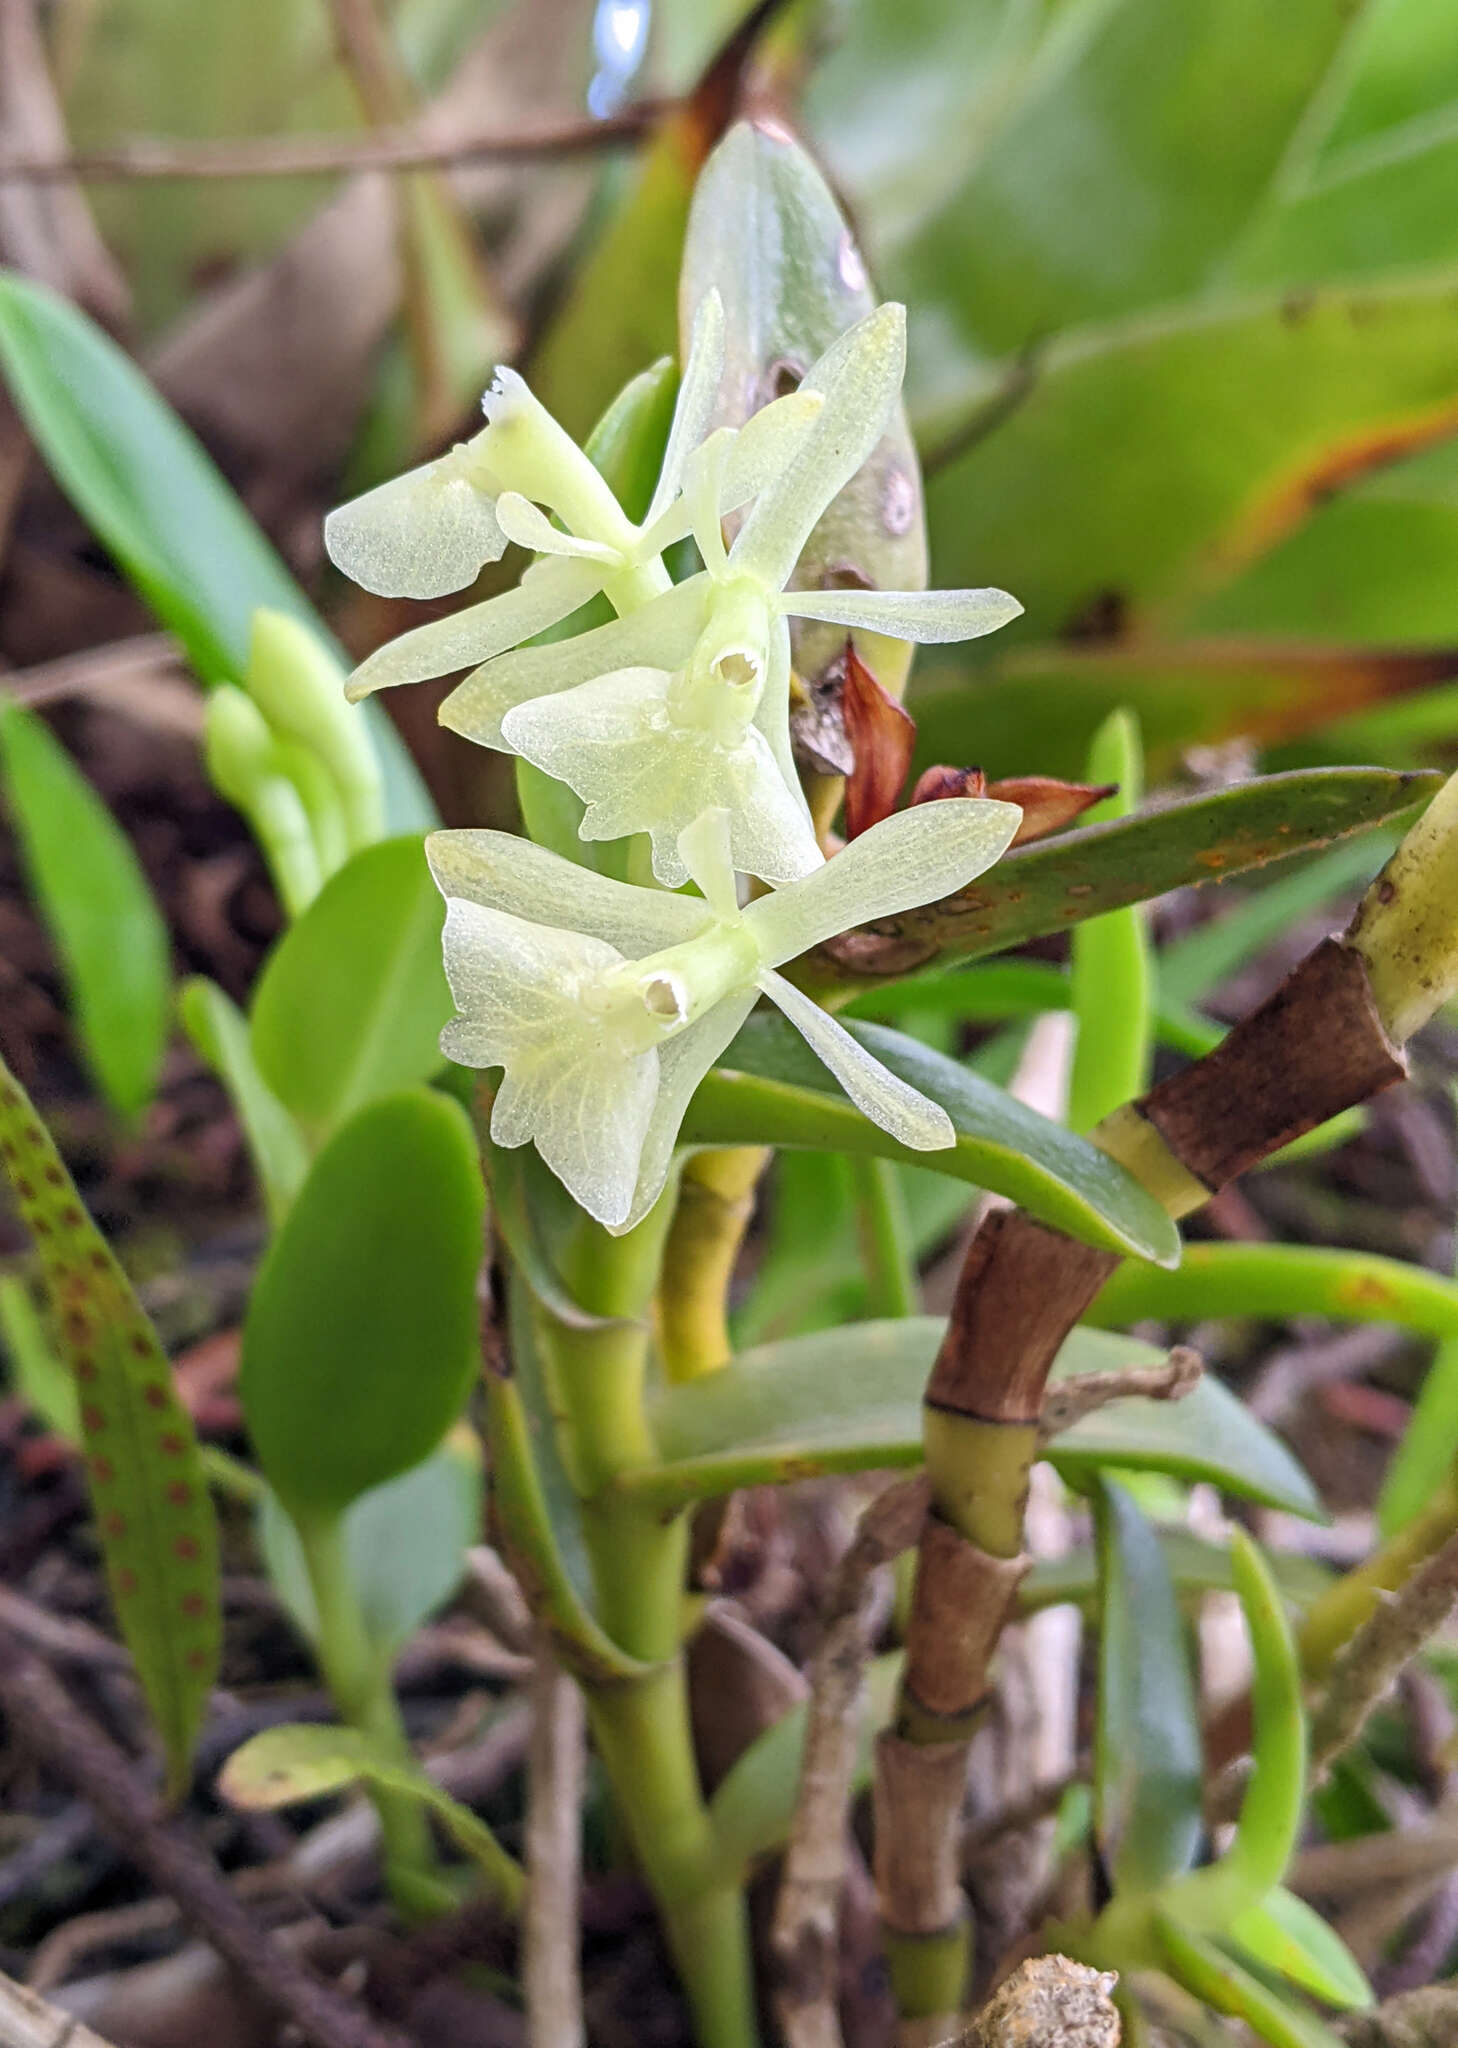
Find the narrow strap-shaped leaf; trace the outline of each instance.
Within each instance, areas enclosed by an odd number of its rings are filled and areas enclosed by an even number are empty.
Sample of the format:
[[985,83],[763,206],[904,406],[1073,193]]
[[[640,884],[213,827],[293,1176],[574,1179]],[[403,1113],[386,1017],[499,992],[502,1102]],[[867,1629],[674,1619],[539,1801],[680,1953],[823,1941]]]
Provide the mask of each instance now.
[[268,1810],[321,1797],[361,1782],[379,1790],[415,1799],[437,1816],[463,1854],[475,1865],[498,1902],[513,1915],[521,1908],[525,1875],[482,1819],[435,1784],[424,1771],[384,1751],[358,1730],[326,1725],[288,1724],[263,1731],[231,1755],[219,1779],[219,1790],[233,1805],[251,1810]]
[[[298,585],[204,450],[124,351],[76,307],[33,281],[7,271],[0,274],[0,365],[18,409],[58,482],[152,611],[180,640],[202,681],[240,680],[246,668],[251,615],[261,605],[291,613],[325,634]],[[370,718],[370,734],[385,778],[387,811],[392,830],[427,829],[435,820],[433,805],[407,748],[383,715]]]
[[1096,1484],[1095,1503],[1102,1615],[1095,1752],[1095,1801],[1098,1831],[1119,1892],[1153,1893],[1192,1865],[1201,1840],[1203,1761],[1198,1716],[1183,1625],[1159,1537],[1125,1489],[1103,1479]]
[[1233,1921],[1228,1932],[1230,1941],[1256,1964],[1276,1971],[1332,2006],[1354,2010],[1372,2006],[1373,1992],[1359,1964],[1339,1934],[1305,1900],[1279,1886],[1259,1905],[1248,1909]]
[[41,719],[12,702],[0,702],[0,760],[6,805],[20,841],[28,877],[61,954],[84,1058],[108,1100],[123,1117],[136,1116],[151,1102],[167,1039],[170,984],[169,933],[131,844],[103,802]]
[[[1119,1105],[1142,1097],[1151,1080],[1153,971],[1143,906],[1127,905],[1076,925],[1071,936],[1071,997],[1078,1032],[1070,1077],[1068,1120],[1076,1131],[1088,1132]],[[1087,773],[1091,782],[1117,782],[1118,792],[1087,814],[1091,822],[1128,815],[1141,800],[1143,776],[1142,747],[1137,721],[1127,712],[1117,711],[1098,729],[1090,750]]]
[[221,1634],[216,1526],[190,1417],[177,1395],[167,1360],[122,1268],[82,1206],[60,1156],[19,1084],[0,1061],[0,1151],[18,1206],[36,1244],[63,1354],[77,1383],[87,1473],[112,1601],[165,1750],[170,1791],[176,1795],[187,1781],[191,1752],[218,1663]]
[[1243,2020],[1271,2048],[1340,2048],[1340,2037],[1310,2011],[1268,1987],[1212,1942],[1164,1912],[1155,1913],[1154,1926],[1170,1974],[1198,1998],[1218,2011]]

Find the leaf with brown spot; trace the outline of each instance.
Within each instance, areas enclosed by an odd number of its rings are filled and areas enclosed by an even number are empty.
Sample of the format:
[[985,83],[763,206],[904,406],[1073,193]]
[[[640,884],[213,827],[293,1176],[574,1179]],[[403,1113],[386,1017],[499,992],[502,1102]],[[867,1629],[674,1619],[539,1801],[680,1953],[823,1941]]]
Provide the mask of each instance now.
[[1012,852],[967,888],[941,901],[844,936],[797,963],[796,981],[822,998],[879,978],[906,976],[938,958],[947,964],[1000,951],[1129,904],[1146,901],[1174,889],[1248,871],[1291,854],[1323,846],[1383,823],[1431,795],[1441,779],[1432,773],[1348,768],[1292,771],[1169,802]]
[[843,721],[853,754],[853,766],[845,785],[844,804],[845,837],[850,841],[892,813],[905,782],[915,742],[916,724],[908,712],[883,688],[847,638],[841,699]]
[[216,1523],[190,1418],[176,1391],[169,1363],[126,1275],[79,1200],[74,1184],[23,1089],[0,1060],[0,1153],[21,1214],[35,1241],[59,1347],[76,1383],[88,1481],[114,1609],[164,1747],[170,1796],[186,1789],[193,1746],[220,1659],[221,1621]]

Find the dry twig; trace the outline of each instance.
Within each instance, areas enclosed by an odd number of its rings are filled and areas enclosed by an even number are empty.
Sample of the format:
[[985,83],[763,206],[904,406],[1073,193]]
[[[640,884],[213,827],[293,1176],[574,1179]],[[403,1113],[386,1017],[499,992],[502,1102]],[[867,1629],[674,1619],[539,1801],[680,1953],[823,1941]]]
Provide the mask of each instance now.
[[580,1816],[584,1771],[585,1722],[582,1696],[575,1682],[555,1661],[545,1629],[538,1633],[530,1694],[532,1720],[529,1755],[530,1792],[526,1844],[528,1881],[523,1913],[524,1989],[530,2039],[557,2048],[582,2048],[585,2038],[579,1956]]
[[246,1913],[205,1851],[178,1823],[165,1815],[131,1759],[77,1706],[48,1666],[13,1633],[0,1634],[0,1700],[13,1729],[38,1759],[82,1794],[125,1854],[177,1903],[220,1955],[320,2048],[400,2048],[399,2037],[316,1976]]
[[1050,1386],[1045,1395],[1039,1423],[1040,1446],[1067,1431],[1087,1415],[1117,1400],[1135,1397],[1177,1401],[1186,1397],[1198,1383],[1204,1367],[1197,1353],[1183,1346],[1172,1349],[1163,1364],[1149,1367],[1132,1366],[1103,1372],[1082,1374]]
[[634,143],[669,111],[671,103],[650,101],[601,120],[548,121],[506,133],[431,134],[420,127],[380,128],[367,135],[324,135],[186,142],[166,138],[136,137],[97,150],[15,149],[0,153],[0,181],[51,182],[63,180],[193,180],[315,176],[342,172],[419,170],[482,162],[561,158]]
[[840,2048],[841,2036],[835,2001],[839,1911],[847,1864],[846,1824],[850,1785],[859,1741],[864,1671],[870,1648],[867,1627],[877,1570],[916,1541],[926,1514],[929,1487],[920,1476],[889,1488],[868,1506],[838,1572],[813,1666],[804,1755],[793,1823],[777,1900],[772,1939],[779,1975],[775,2003],[788,2048]]
[[0,1973],[0,2048],[111,2048],[109,2044],[70,2014],[50,2004],[33,1991]]
[[1428,1559],[1406,1584],[1380,1601],[1335,1659],[1324,1695],[1313,1716],[1311,1735],[1311,1770],[1319,1778],[1335,1758],[1357,1740],[1368,1718],[1402,1668],[1449,1616],[1458,1600],[1458,1536],[1454,1534]]

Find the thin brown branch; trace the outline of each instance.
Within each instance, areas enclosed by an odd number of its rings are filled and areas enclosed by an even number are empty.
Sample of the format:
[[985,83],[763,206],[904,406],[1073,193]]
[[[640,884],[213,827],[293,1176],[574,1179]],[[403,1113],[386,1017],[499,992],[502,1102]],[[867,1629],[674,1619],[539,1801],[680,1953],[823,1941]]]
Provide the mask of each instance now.
[[1426,1561],[1407,1583],[1380,1602],[1335,1658],[1324,1695],[1313,1716],[1311,1735],[1311,1768],[1314,1776],[1321,1776],[1334,1759],[1356,1742],[1368,1718],[1404,1666],[1450,1615],[1458,1601],[1458,1537],[1456,1533]]
[[529,1803],[526,1844],[527,1890],[523,1913],[523,1979],[530,2040],[553,2044],[553,2048],[582,2048],[585,2038],[579,1952],[581,1852],[580,1819],[584,1773],[585,1720],[581,1691],[554,1659],[546,1631],[538,1631],[530,1697],[533,1718],[529,1754]]
[[1199,1354],[1186,1347],[1175,1347],[1161,1364],[1149,1367],[1135,1366],[1079,1375],[1048,1387],[1039,1424],[1040,1446],[1067,1431],[1089,1414],[1117,1400],[1134,1397],[1171,1401],[1181,1400],[1194,1390],[1204,1370]]
[[400,2037],[324,1982],[253,1920],[233,1895],[212,1859],[182,1826],[164,1813],[133,1761],[77,1705],[47,1665],[16,1633],[0,1633],[0,1702],[16,1735],[46,1767],[82,1795],[125,1855],[177,1904],[211,1945],[318,2048],[402,2048]]
[[631,145],[650,132],[671,108],[672,102],[648,101],[604,119],[548,120],[507,132],[432,133],[423,125],[381,128],[368,135],[309,135],[192,141],[137,136],[94,150],[17,149],[0,151],[0,182],[245,179],[263,177],[301,177],[370,171],[393,172],[457,166],[477,162],[557,159]]
[[1122,2026],[1111,1995],[1118,1980],[1114,1973],[1097,1971],[1055,1953],[1025,1960],[998,1989],[955,2043],[955,2048],[1118,2048]]
[[865,1668],[871,1647],[868,1631],[878,1569],[916,1542],[926,1515],[929,1487],[920,1476],[889,1488],[868,1507],[837,1574],[814,1661],[803,1764],[772,1930],[772,1943],[778,1966],[776,2009],[788,2048],[840,2048],[841,2035],[835,1999],[839,1912],[847,1868],[847,1818],[851,1780],[859,1742]]
[[1449,1812],[1421,1825],[1314,1846],[1298,1852],[1285,1882],[1302,1896],[1338,1902],[1445,1874],[1458,1867],[1458,1816]]

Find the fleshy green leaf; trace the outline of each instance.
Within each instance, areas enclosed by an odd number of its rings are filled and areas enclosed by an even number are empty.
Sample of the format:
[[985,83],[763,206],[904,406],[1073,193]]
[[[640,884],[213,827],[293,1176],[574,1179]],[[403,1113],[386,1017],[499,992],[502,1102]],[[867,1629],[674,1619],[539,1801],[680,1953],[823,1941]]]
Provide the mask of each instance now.
[[197,1050],[223,1081],[246,1138],[272,1222],[279,1223],[306,1175],[308,1164],[307,1145],[297,1123],[262,1078],[254,1059],[247,1018],[215,982],[196,976],[183,985],[179,1001],[180,1020]]
[[1098,1714],[1095,1741],[1095,1800],[1098,1835],[1118,1893],[1153,1893],[1192,1866],[1202,1835],[1203,1752],[1185,1631],[1158,1536],[1124,1489],[1103,1479],[1094,1492],[1102,1596],[1099,1648]]
[[[1237,874],[1303,850],[1328,844],[1395,817],[1435,792],[1436,777],[1368,769],[1295,770],[1150,808],[1132,817],[1074,830],[1011,852],[959,894],[927,909],[906,913],[880,928],[895,935],[895,947],[876,942],[889,973],[908,974],[936,959],[974,958],[1072,927],[1082,920],[1183,887]],[[865,989],[862,936],[803,962],[806,985],[818,990],[842,983]],[[1381,865],[1380,852],[1374,851],[1373,872]]]
[[[1023,642],[1058,637],[1095,608],[1148,638],[1166,638],[1221,589],[1301,527],[1327,490],[1363,466],[1429,444],[1454,415],[1449,334],[1452,278],[1441,272],[1413,279],[1213,303],[1058,338],[1024,372],[1020,397],[998,424],[930,477],[928,501],[942,580],[999,584],[1025,603],[1027,621],[1009,630]],[[943,446],[1007,384],[1000,370],[969,395],[965,408],[929,424]],[[1132,447],[1158,452],[1158,488],[1151,488],[1151,460],[1127,459]],[[1127,458],[1111,461],[1110,431],[1118,433]]]
[[176,1393],[170,1366],[122,1268],[80,1203],[64,1164],[20,1086],[0,1063],[0,1151],[21,1215],[34,1236],[60,1348],[76,1383],[87,1474],[112,1602],[165,1751],[169,1789],[175,1796],[187,1784],[192,1749],[218,1665],[221,1631],[216,1525],[190,1416]]
[[251,1029],[253,1054],[266,1085],[315,1137],[325,1135],[365,1103],[387,1092],[427,1079],[440,1068],[439,1035],[454,1011],[440,956],[444,906],[428,871],[420,840],[410,837],[385,841],[354,856],[329,882],[270,954],[254,998]]
[[[1056,1557],[1037,1559],[1019,1589],[1020,1611],[1033,1612],[1070,1601],[1097,1613],[1099,1582],[1094,1546],[1083,1543]],[[1234,1575],[1229,1546],[1195,1536],[1180,1524],[1156,1530],[1170,1577],[1181,1596],[1234,1590]],[[1332,1568],[1298,1552],[1278,1552],[1269,1559],[1285,1600],[1303,1610],[1332,1585]]]
[[470,1123],[456,1102],[421,1089],[382,1097],[359,1110],[322,1150],[258,1272],[245,1325],[239,1386],[248,1426],[265,1475],[295,1519],[339,1513],[360,1495],[410,1469],[430,1453],[459,1414],[476,1368],[479,1340],[476,1283],[482,1253],[483,1187]]
[[1243,1912],[1230,1924],[1228,1940],[1254,1963],[1287,1978],[1327,2004],[1344,2009],[1363,2009],[1374,2003],[1372,1990],[1361,1968],[1340,1935],[1303,1899],[1278,1886],[1258,1905]]
[[1093,1243],[1171,1264],[1178,1256],[1178,1237],[1166,1214],[1137,1183],[1094,1147],[1022,1105],[968,1069],[901,1034],[870,1025],[855,1025],[853,1036],[896,1076],[946,1108],[958,1135],[955,1146],[939,1152],[915,1152],[901,1145],[858,1112],[796,1032],[779,1018],[759,1016],[751,1019],[695,1094],[683,1128],[683,1141],[710,1144],[760,1143],[868,1153],[922,1165],[1010,1196],[1043,1220]]
[[262,1731],[230,1756],[218,1780],[218,1790],[231,1804],[249,1810],[270,1810],[322,1797],[360,1782],[378,1790],[416,1800],[438,1818],[460,1851],[476,1866],[499,1903],[513,1914],[519,1910],[525,1888],[522,1870],[479,1817],[436,1785],[422,1769],[390,1754],[357,1729],[305,1724],[289,1724]]
[[1209,1940],[1185,1926],[1171,1914],[1156,1912],[1153,1923],[1170,1974],[1197,1998],[1223,2013],[1243,2020],[1271,2048],[1340,2048],[1340,2037],[1306,2008],[1267,1986]]
[[1250,1639],[1254,1670],[1252,1689],[1252,1772],[1244,1791],[1233,1837],[1218,1861],[1184,1877],[1167,1895],[1183,1927],[1200,1929],[1224,1937],[1242,1914],[1265,1900],[1284,1875],[1298,1840],[1306,1792],[1307,1739],[1301,1672],[1295,1642],[1273,1577],[1253,1539],[1237,1526],[1230,1535],[1235,1582]]
[[[775,1483],[832,1472],[916,1465],[922,1457],[921,1399],[945,1325],[937,1318],[917,1317],[821,1331],[742,1353],[718,1372],[662,1391],[654,1408],[654,1429],[664,1464],[621,1478],[620,1488],[664,1507],[758,1483]],[[1309,1483],[1285,1447],[1209,1374],[1182,1402],[1130,1398],[1097,1410],[1050,1444],[1048,1455],[1058,1468],[1083,1483],[1102,1465],[1164,1470],[1310,1516],[1321,1513]],[[1064,1374],[1159,1362],[1162,1354],[1132,1339],[1104,1337],[1080,1328],[1064,1344],[1054,1372]]]
[[0,1275],[0,1326],[12,1388],[38,1421],[69,1444],[81,1443],[80,1403],[76,1383],[54,1348],[26,1281],[15,1273]]
[[[1113,1276],[1087,1314],[1092,1322],[1112,1327],[1150,1317],[1179,1323],[1211,1317],[1287,1319],[1305,1314],[1352,1322],[1385,1322],[1446,1340],[1458,1339],[1458,1282],[1437,1273],[1376,1254],[1313,1247],[1246,1244],[1196,1244],[1188,1247],[1179,1273],[1158,1273],[1148,1266],[1127,1266]],[[1458,1444],[1458,1345],[1444,1341],[1384,1484],[1379,1504],[1381,1526],[1390,1533],[1417,1513],[1448,1473]]]
[[129,840],[43,721],[14,703],[0,700],[0,760],[6,804],[19,839],[29,880],[61,954],[85,1059],[114,1109],[127,1118],[138,1115],[152,1100],[166,1042],[170,991],[170,951],[167,929]]
[[[451,1598],[464,1571],[466,1549],[479,1538],[482,1502],[481,1457],[475,1439],[461,1428],[419,1465],[357,1498],[344,1515],[343,1538],[351,1582],[372,1647],[386,1660],[393,1657],[419,1626]],[[317,1636],[317,1614],[304,1556],[292,1523],[272,1492],[265,1492],[260,1508],[259,1537],[269,1576],[302,1633],[312,1641]]]
[[[299,617],[329,642],[298,586],[202,448],[125,353],[77,309],[35,282],[0,272],[0,364],[21,415],[60,484],[160,621],[179,638],[202,681],[243,680],[252,614],[261,605]],[[426,829],[435,822],[432,805],[412,761],[393,727],[377,712],[369,726],[387,782],[387,814],[397,831]]]
[[[944,330],[961,333],[969,347],[1011,352],[1058,329],[1198,294],[1264,194],[1351,19],[1344,0],[1291,0],[1274,22],[1260,0],[1225,0],[1213,11],[1199,0],[1121,0],[1064,15],[1024,90],[998,118],[965,179],[954,187],[893,266],[895,286]],[[1259,68],[1248,62],[1253,42],[1262,50]]]
[[[1143,1095],[1151,1079],[1153,966],[1143,907],[1131,904],[1077,924],[1072,933],[1070,980],[1077,1034],[1069,1081],[1068,1123],[1075,1131],[1088,1132],[1121,1104]],[[1090,782],[1118,784],[1117,793],[1094,808],[1090,822],[1127,816],[1143,796],[1142,746],[1137,721],[1126,711],[1113,712],[1094,737],[1086,770]]]

